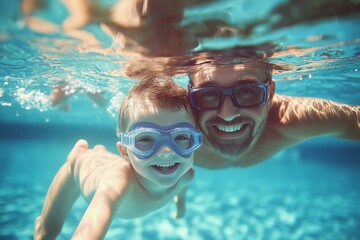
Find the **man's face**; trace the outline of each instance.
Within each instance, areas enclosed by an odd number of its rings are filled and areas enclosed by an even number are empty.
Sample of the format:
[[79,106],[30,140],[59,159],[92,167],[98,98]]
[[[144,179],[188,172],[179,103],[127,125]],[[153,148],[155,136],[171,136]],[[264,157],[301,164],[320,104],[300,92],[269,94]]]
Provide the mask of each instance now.
[[[197,123],[207,139],[210,143],[219,153],[225,157],[238,157],[250,147],[253,140],[260,136],[265,124],[270,106],[269,100],[264,107],[258,107],[244,108],[235,106],[231,96],[226,95],[222,103],[217,109],[209,110],[196,110],[196,117]],[[250,63],[233,66],[229,65],[213,66],[206,67],[190,75],[190,77],[193,87],[213,86],[220,87],[231,87],[243,83],[265,83],[269,77],[269,75],[264,65]],[[272,87],[267,90],[273,91]]]

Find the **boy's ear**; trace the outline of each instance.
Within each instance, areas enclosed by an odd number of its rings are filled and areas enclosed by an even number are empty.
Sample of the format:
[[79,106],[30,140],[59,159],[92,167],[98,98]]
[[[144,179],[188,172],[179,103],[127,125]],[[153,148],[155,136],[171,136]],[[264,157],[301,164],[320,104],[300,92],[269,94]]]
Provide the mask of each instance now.
[[117,142],[116,144],[117,148],[121,155],[122,156],[128,156],[127,150],[125,146],[120,143],[122,142]]

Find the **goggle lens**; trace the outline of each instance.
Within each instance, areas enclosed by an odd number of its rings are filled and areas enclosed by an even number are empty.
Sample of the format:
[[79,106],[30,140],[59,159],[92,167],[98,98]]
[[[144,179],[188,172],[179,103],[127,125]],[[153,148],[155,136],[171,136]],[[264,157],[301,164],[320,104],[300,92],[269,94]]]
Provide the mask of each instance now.
[[194,141],[193,142],[194,136],[190,133],[192,132],[184,131],[181,131],[177,132],[171,133],[171,136],[173,140],[180,149],[184,150],[189,149]]
[[135,136],[135,147],[140,150],[143,151],[148,151],[152,149],[158,140],[160,136],[160,133],[156,132],[141,132]]
[[263,89],[258,86],[238,86],[233,89],[233,93],[237,103],[240,106],[251,106],[258,105],[263,102],[265,96],[264,93],[264,89]]
[[[148,132],[144,131],[136,135],[135,140],[135,147],[140,150],[143,151],[148,151],[152,149],[159,140],[161,135],[159,132],[155,132],[151,131]],[[171,132],[170,135],[172,140],[179,148],[184,150],[188,149],[193,141],[192,140],[193,138],[192,133],[184,130],[182,131]]]
[[179,123],[168,126],[161,126],[153,123],[145,122],[141,122],[134,125],[130,131],[126,133],[119,133],[120,141],[135,154],[138,158],[143,159],[148,158],[158,151],[164,144],[170,147],[182,157],[189,157],[191,153],[201,146],[202,142],[202,134],[194,129],[191,124],[183,122],[184,123]]
[[266,103],[267,99],[267,85],[262,83],[255,83],[253,84],[240,84],[233,87],[216,87],[210,86],[193,88],[189,87],[190,100],[193,107],[199,110],[206,110],[219,108],[225,96],[226,95],[230,95],[236,107],[257,107],[262,106]]

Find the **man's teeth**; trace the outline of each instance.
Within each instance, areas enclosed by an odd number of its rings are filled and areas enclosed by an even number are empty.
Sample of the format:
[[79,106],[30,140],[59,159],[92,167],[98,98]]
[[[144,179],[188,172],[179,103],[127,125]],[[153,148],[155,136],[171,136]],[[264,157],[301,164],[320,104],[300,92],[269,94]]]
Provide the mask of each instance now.
[[238,131],[242,128],[243,124],[239,125],[234,125],[230,126],[226,125],[216,125],[217,128],[221,131],[230,133]]
[[158,167],[171,167],[175,165],[175,163],[168,163],[166,164],[161,164],[155,165]]

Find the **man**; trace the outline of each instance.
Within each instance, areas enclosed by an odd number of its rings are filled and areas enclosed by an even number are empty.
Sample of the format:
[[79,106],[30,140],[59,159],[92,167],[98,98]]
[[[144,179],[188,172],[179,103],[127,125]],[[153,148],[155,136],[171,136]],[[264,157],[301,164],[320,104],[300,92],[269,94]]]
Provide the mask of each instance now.
[[256,164],[270,157],[281,150],[304,141],[310,138],[322,135],[329,135],[350,140],[360,141],[360,106],[351,106],[322,99],[282,96],[275,94],[275,83],[272,79],[271,65],[261,62],[250,62],[241,64],[220,64],[206,63],[195,66],[189,73],[190,80],[189,87],[189,95],[198,127],[204,133],[204,145],[196,152],[195,159],[197,165],[208,168],[244,167]]

